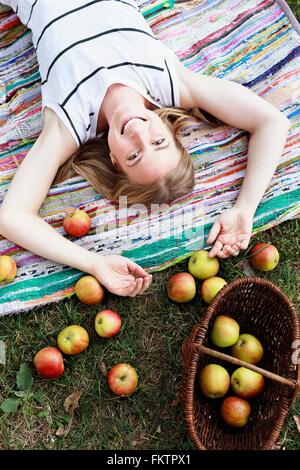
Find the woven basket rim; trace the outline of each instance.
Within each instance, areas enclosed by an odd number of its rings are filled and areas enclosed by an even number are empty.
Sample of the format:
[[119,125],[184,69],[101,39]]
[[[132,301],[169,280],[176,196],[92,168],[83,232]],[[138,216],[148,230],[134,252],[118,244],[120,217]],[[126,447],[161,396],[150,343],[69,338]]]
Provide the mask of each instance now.
[[[278,295],[280,296],[287,306],[287,313],[291,318],[293,324],[292,335],[293,341],[300,340],[300,323],[295,306],[283,291],[271,281],[266,279],[255,276],[238,277],[227,284],[217,293],[212,302],[207,308],[198,323],[192,329],[191,333],[186,339],[190,338],[194,333],[194,341],[189,368],[192,369],[191,379],[187,381],[189,383],[193,382],[194,387],[197,364],[202,353],[194,347],[203,344],[206,334],[201,338],[197,340],[197,335],[199,330],[205,328],[207,333],[210,320],[215,312],[217,307],[224,296],[233,289],[240,285],[249,285],[254,284],[269,288]],[[203,450],[207,450],[199,438],[195,427],[196,423],[191,410],[193,410],[193,394],[189,400],[188,396],[186,383],[182,390],[182,402],[186,424],[191,428],[188,431],[191,439],[198,449]],[[282,412],[278,419],[278,424],[264,444],[264,450],[271,450],[278,437],[288,413],[289,407],[299,392],[299,388],[300,368],[297,364],[298,374],[298,382],[291,400],[285,399],[286,403],[282,401]]]

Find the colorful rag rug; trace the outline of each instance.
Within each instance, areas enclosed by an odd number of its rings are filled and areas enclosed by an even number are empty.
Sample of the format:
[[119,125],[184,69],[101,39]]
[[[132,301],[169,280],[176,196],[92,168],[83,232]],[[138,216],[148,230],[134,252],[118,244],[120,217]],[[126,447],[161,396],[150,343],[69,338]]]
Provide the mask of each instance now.
[[[287,115],[292,123],[287,144],[279,166],[256,213],[253,232],[261,231],[298,216],[300,209],[300,26],[285,1],[263,0],[212,0],[176,2],[173,8],[154,8],[163,2],[138,0],[138,5],[156,35],[174,50],[184,65],[193,71],[239,82],[271,102]],[[80,177],[72,178],[61,184],[52,186],[40,211],[40,216],[65,237],[62,223],[66,208],[77,207],[86,210],[92,219],[92,228],[87,236],[73,241],[88,249],[103,254],[121,254],[132,259],[151,272],[164,269],[188,257],[193,251],[205,247],[205,239],[216,216],[235,202],[246,169],[248,136],[246,132],[224,125],[214,127],[207,123],[187,125],[182,134],[183,143],[189,151],[196,168],[196,184],[193,194],[176,200],[170,206],[150,212],[141,208],[122,207],[117,211],[111,202],[101,197]],[[0,15],[0,203],[3,199],[16,170],[42,129],[40,90],[40,78],[30,32],[9,8],[0,6]],[[73,286],[83,272],[46,260],[0,237],[0,253],[13,256],[17,263],[17,276],[13,283],[2,283],[0,290],[0,315],[20,312],[65,298],[73,293]]]

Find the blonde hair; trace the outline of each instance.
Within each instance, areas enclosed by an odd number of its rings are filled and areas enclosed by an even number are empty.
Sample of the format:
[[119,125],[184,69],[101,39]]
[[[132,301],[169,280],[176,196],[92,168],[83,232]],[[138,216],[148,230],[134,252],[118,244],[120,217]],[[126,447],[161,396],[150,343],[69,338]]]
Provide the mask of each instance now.
[[127,196],[127,204],[142,204],[149,206],[153,203],[161,204],[170,202],[174,199],[191,192],[194,187],[194,165],[187,151],[180,142],[178,133],[186,126],[188,120],[202,120],[210,122],[198,108],[187,109],[175,108],[160,108],[154,110],[173,133],[176,145],[181,152],[180,161],[176,168],[170,171],[164,178],[147,185],[132,182],[127,174],[118,167],[114,166],[110,158],[110,152],[107,140],[107,131],[100,137],[91,138],[83,144],[77,150],[57,171],[53,184],[57,184],[68,178],[78,175],[86,179],[92,187],[104,197],[112,201],[118,206],[119,196]]

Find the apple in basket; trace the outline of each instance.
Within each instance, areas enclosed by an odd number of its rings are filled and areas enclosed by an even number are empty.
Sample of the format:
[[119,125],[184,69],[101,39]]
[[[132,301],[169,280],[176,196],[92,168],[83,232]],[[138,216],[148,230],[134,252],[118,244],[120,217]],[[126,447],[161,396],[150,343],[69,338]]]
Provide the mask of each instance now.
[[277,249],[274,245],[261,242],[253,246],[250,252],[249,260],[252,266],[256,269],[260,271],[265,272],[273,270],[277,266],[280,257]]
[[104,288],[102,286],[95,277],[90,275],[87,275],[82,277],[76,282],[74,290],[76,295],[80,301],[88,305],[92,305],[97,304],[103,301],[105,294]]
[[112,392],[119,396],[128,396],[134,393],[137,387],[138,383],[138,376],[136,371],[134,367],[129,364],[125,363],[120,363],[112,367],[108,374],[108,385]]
[[263,392],[265,384],[264,377],[258,373],[243,367],[240,367],[234,371],[231,377],[231,387],[235,394],[245,399],[252,398],[259,396]]
[[238,397],[232,396],[230,397],[226,397],[223,401],[221,407],[221,416],[224,421],[231,426],[239,428],[244,426],[247,424],[249,416],[251,411],[251,407],[247,400]]
[[58,349],[54,347],[45,347],[38,352],[35,356],[33,362],[37,372],[42,378],[49,379],[54,379],[58,378],[63,375],[64,371],[64,366],[62,353]]
[[70,325],[62,330],[59,334],[57,338],[57,343],[60,350],[64,353],[68,355],[75,355],[80,353],[84,351],[87,347],[89,343],[89,337],[88,333],[84,328],[79,325]]
[[115,336],[119,331],[122,325],[122,321],[120,315],[116,312],[112,310],[108,309],[104,309],[97,313],[95,320],[95,330],[99,336],[105,338],[109,338]]
[[11,282],[15,278],[17,270],[17,266],[15,261],[11,256],[5,255],[1,255],[0,258],[0,282]]
[[239,336],[239,337],[237,342],[232,346],[231,351],[232,355],[237,358],[251,364],[258,364],[261,360],[263,356],[264,352],[263,347],[260,341],[254,336],[250,334],[243,334]]
[[67,234],[68,234],[74,237],[80,237],[85,235],[89,230],[91,226],[91,220],[89,216],[85,211],[78,209],[73,209],[69,210],[63,221],[63,226]]
[[200,294],[203,299],[206,303],[210,304],[215,296],[227,283],[225,280],[219,277],[214,276],[203,281],[203,282],[200,289]]
[[189,273],[193,275],[195,278],[203,280],[214,276],[218,273],[219,269],[219,262],[217,257],[209,258],[208,255],[208,251],[200,250],[193,253],[189,260],[188,265],[188,269]]
[[216,317],[212,327],[211,334],[211,339],[214,344],[219,347],[224,348],[232,346],[236,343],[239,337],[240,329],[239,325],[236,320],[228,316],[220,315]]
[[196,286],[195,281],[192,275],[183,271],[182,273],[178,273],[170,276],[168,280],[167,287],[167,294],[170,299],[176,302],[182,303],[187,302],[193,299],[196,293]]
[[199,383],[202,393],[206,396],[210,398],[217,398],[222,397],[228,392],[230,385],[230,378],[227,370],[223,367],[217,364],[207,364],[201,371],[199,375]]

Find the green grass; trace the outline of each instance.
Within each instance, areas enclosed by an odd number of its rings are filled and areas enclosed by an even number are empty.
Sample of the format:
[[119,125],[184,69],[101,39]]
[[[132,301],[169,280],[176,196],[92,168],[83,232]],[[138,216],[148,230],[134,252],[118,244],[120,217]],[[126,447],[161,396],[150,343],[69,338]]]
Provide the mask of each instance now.
[[[105,341],[96,336],[93,326],[94,318],[100,306],[90,307],[83,306],[76,298],[36,309],[28,313],[0,319],[0,339],[5,341],[7,348],[7,361],[5,366],[0,366],[0,401],[12,396],[15,386],[15,377],[21,363],[26,362],[33,370],[32,361],[35,352],[47,345],[55,345],[57,335],[64,326],[74,323],[80,324],[89,330],[91,341],[90,346],[84,354],[65,360],[66,372],[60,380],[47,382],[34,375],[33,391],[44,391],[45,399],[43,405],[30,400],[16,413],[7,415],[0,410],[0,449],[183,449],[193,449],[185,430],[183,415],[177,392],[182,368],[180,350],[183,341],[197,322],[206,307],[199,297],[188,303],[182,305],[171,302],[166,296],[165,287],[170,274],[187,270],[187,260],[164,271],[155,273],[153,283],[146,293],[133,299],[109,295],[100,307],[116,309],[123,317],[122,330],[116,338]],[[257,236],[255,240],[271,241],[280,249],[281,259],[279,265],[273,272],[261,275],[279,286],[295,304],[300,314],[300,219],[284,223],[273,229]],[[129,362],[137,369],[139,376],[139,387],[136,393],[128,398],[117,398],[108,389],[103,369],[103,363],[107,369],[118,362]],[[300,449],[300,436],[292,416],[300,413],[300,399],[290,412],[281,436],[287,449]],[[67,436],[59,437],[55,434],[59,428],[67,426],[68,416],[63,407],[65,398],[76,390],[80,390],[82,394]],[[239,257],[222,261],[220,275],[230,281],[243,274],[236,265],[242,258],[242,253]],[[300,18],[300,1],[289,1],[290,5]]]

